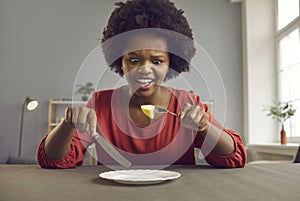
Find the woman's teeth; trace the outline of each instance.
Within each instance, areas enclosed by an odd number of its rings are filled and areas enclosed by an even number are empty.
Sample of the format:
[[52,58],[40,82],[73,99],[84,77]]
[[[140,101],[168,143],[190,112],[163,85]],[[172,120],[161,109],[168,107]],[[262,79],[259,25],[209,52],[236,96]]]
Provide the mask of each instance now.
[[145,89],[147,89],[151,87],[152,79],[137,79],[137,80],[139,83],[140,88]]
[[152,80],[150,79],[137,79],[138,82],[144,84],[146,84],[152,82]]

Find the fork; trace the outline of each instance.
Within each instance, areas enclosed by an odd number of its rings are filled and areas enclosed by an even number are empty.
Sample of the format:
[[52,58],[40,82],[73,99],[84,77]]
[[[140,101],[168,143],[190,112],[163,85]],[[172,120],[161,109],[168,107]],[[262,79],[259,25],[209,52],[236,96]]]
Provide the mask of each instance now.
[[165,108],[159,105],[155,105],[155,107],[154,112],[157,113],[169,113],[177,117],[180,117],[180,112],[177,114],[173,112],[172,112]]

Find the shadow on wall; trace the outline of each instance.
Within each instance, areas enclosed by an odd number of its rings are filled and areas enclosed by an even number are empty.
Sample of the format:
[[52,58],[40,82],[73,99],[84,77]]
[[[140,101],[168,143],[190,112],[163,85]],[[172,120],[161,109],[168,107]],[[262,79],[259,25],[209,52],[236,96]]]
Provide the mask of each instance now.
[[8,137],[6,136],[0,136],[0,164],[6,163],[8,159],[10,153],[10,149]]
[[10,142],[7,136],[0,136],[0,164],[37,164],[37,162],[36,158],[30,158],[16,157],[10,156]]

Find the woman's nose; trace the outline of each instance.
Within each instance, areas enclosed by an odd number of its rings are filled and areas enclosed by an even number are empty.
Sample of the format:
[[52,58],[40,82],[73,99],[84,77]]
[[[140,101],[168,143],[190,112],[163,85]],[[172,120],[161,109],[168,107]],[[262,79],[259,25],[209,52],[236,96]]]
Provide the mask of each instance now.
[[144,62],[143,65],[139,66],[138,68],[138,72],[145,74],[152,72],[152,63],[150,62]]

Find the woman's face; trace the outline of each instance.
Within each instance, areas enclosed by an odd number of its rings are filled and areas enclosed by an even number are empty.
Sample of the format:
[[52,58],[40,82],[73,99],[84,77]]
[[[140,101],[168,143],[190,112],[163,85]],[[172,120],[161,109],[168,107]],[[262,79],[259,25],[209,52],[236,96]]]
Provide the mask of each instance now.
[[150,96],[154,94],[159,86],[163,81],[168,71],[170,61],[169,57],[167,44],[165,40],[153,34],[144,34],[142,35],[136,35],[131,37],[127,43],[127,47],[124,54],[122,58],[122,66],[124,73],[126,79],[129,85],[131,92],[139,96]]

